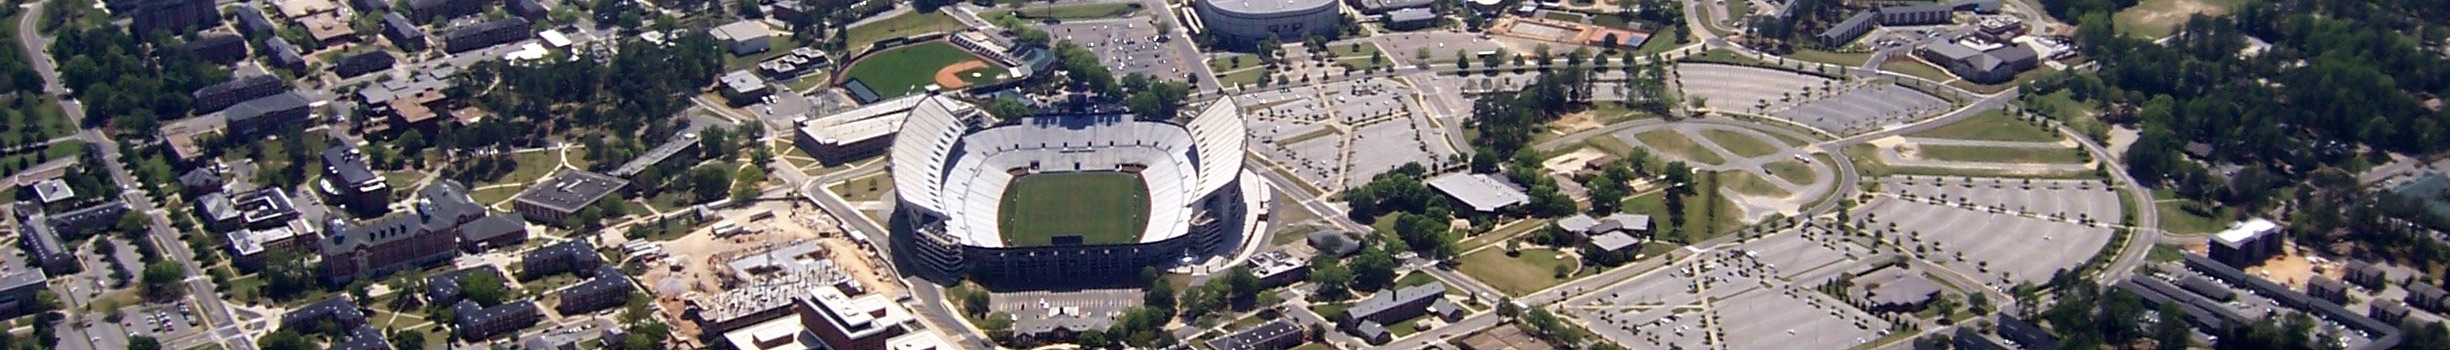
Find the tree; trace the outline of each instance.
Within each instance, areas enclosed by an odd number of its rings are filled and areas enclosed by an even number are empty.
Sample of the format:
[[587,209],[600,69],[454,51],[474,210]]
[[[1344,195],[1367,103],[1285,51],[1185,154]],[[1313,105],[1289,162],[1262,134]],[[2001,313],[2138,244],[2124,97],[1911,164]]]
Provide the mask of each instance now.
[[737,5],[738,13],[745,18],[760,18],[765,17],[762,9],[756,0],[737,0]]
[[990,297],[990,293],[982,290],[969,290],[960,294],[962,300],[961,307],[965,314],[975,316],[987,314],[991,302]]
[[473,301],[482,306],[488,307],[501,304],[509,299],[510,293],[501,277],[491,273],[470,273],[461,278],[460,283],[465,300]]
[[305,337],[292,330],[284,329],[269,334],[258,340],[258,349],[265,350],[315,350],[314,344],[310,343]]
[[1263,286],[1258,278],[1248,265],[1232,267],[1224,279],[1227,283],[1233,303],[1242,306],[1253,306]]
[[1363,249],[1353,262],[1352,271],[1354,275],[1353,288],[1369,290],[1378,290],[1386,287],[1394,281],[1395,275],[1396,262],[1391,254],[1386,249],[1376,246],[1370,246]]
[[1029,107],[1017,98],[1009,97],[1001,97],[988,102],[982,109],[990,115],[1000,119],[1015,119],[1031,115]]
[[1078,336],[1080,345],[1086,348],[1097,349],[1107,348],[1111,346],[1111,342],[1103,331],[1093,329],[1080,332]]
[[127,350],[161,350],[161,344],[154,338],[150,336],[136,335],[128,338]]
[[1150,308],[1163,311],[1171,314],[1176,312],[1176,291],[1172,284],[1162,279],[1158,279],[1149,283],[1149,287],[1144,290],[1143,305]]
[[411,331],[394,331],[388,338],[389,343],[396,349],[418,349],[425,348],[426,341],[423,332]]
[[159,298],[177,294],[177,283],[183,279],[185,274],[182,266],[168,260],[161,260],[147,264],[143,270],[142,279],[142,285],[147,295]]

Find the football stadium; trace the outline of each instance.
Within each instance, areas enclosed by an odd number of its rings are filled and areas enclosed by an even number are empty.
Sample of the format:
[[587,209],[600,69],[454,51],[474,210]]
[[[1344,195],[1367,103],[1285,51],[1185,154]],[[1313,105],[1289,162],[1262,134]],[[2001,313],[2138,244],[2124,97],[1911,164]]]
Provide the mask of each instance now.
[[1240,227],[1247,210],[1239,181],[1248,131],[1232,101],[1220,99],[1184,123],[1134,120],[1126,116],[1042,117],[982,126],[982,111],[953,99],[927,98],[909,112],[888,151],[898,204],[897,223],[907,228],[914,261],[933,269],[985,279],[1042,278],[1046,276],[1134,276],[1145,267],[1163,267],[1192,261],[1209,252],[1239,243]]

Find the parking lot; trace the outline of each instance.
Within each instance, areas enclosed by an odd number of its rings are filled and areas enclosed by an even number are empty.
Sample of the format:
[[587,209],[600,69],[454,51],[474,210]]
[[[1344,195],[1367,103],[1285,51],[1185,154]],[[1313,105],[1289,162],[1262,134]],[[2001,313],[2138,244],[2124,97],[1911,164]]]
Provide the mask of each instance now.
[[1170,46],[1191,44],[1178,40],[1157,41],[1159,34],[1152,18],[1143,16],[1124,18],[1096,20],[1071,21],[1042,26],[1044,30],[1057,41],[1069,40],[1096,53],[1117,78],[1132,73],[1141,73],[1152,77],[1179,80],[1196,73],[1195,66],[1205,64],[1196,56],[1185,56],[1184,51]]
[[1070,291],[1022,291],[992,293],[990,310],[1011,314],[1023,325],[1039,322],[1062,322],[1081,319],[1109,319],[1120,316],[1123,310],[1140,305],[1143,299],[1141,291],[1134,289],[1089,289]]
[[1752,111],[1756,103],[1765,101],[1774,107],[1785,105],[1782,100],[1801,93],[1806,89],[1817,89],[1823,86],[1835,86],[1835,81],[1813,75],[1788,71],[1721,64],[1685,63],[1675,65],[1678,81],[1686,95],[1707,98],[1709,106],[1724,110],[1737,110]]
[[1918,91],[1883,83],[1864,86],[1839,86],[1813,99],[1773,113],[1774,116],[1840,134],[1877,130],[1884,125],[1908,122],[1947,111],[1951,107],[1947,101]]
[[[1895,241],[1918,246],[1927,245],[1935,252],[1929,254],[1930,259],[1957,271],[1972,273],[1992,287],[2010,286],[2020,282],[2043,282],[2059,270],[2075,267],[2095,255],[2111,238],[2113,230],[2045,216],[2032,217],[1991,207],[1976,206],[1928,197],[1917,199],[1884,197],[1857,209],[1865,215],[1858,222],[1867,230],[1885,235]],[[2074,190],[2036,190],[2012,195],[2004,191],[1990,191],[1972,202],[2032,201],[2023,205],[2089,212],[2101,209],[2088,207],[2101,204],[2085,198],[2092,196],[2115,196],[2114,192]],[[2108,210],[2115,214],[2117,207],[2114,197],[2109,197]],[[2038,201],[2055,201],[2055,204],[2042,204]]]
[[[1699,257],[1570,299],[1564,305],[1568,315],[1588,323],[1594,333],[1608,340],[1636,348],[1779,348],[1794,344],[1853,344],[1878,338],[1888,323],[1811,289],[1815,286],[1844,276],[1847,272],[1868,267],[1850,255],[1865,255],[1868,250],[1830,234],[1803,235],[1799,230],[1787,230],[1733,248],[1704,253]],[[1884,259],[1886,255],[1870,255],[1870,259]],[[1721,342],[1714,347],[1705,339]]]
[[1255,111],[1249,112],[1255,136],[1250,145],[1264,157],[1287,166],[1294,175],[1315,187],[1331,191],[1363,183],[1376,174],[1414,161],[1427,165],[1447,160],[1460,152],[1448,140],[1447,129],[1414,106],[1416,89],[1397,80],[1372,78],[1331,84],[1258,90],[1242,94],[1236,101]]

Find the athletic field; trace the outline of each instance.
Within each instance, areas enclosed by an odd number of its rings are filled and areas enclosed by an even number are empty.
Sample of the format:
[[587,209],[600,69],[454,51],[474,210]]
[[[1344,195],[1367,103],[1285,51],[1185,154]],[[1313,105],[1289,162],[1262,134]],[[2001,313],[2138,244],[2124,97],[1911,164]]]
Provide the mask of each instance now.
[[[861,81],[883,99],[903,96],[916,92],[925,85],[937,83],[936,78],[940,70],[969,61],[979,61],[986,64],[987,68],[975,68],[961,71],[961,81],[974,85],[994,82],[994,76],[1005,71],[983,59],[943,41],[931,41],[882,51],[859,60],[847,72],[847,77]],[[984,73],[977,77],[970,77],[973,72]]]
[[1027,175],[1017,178],[1008,186],[999,209],[1001,234],[1007,247],[1030,247],[1051,245],[1056,236],[1079,235],[1084,245],[1135,244],[1146,227],[1150,205],[1146,185],[1136,174],[1117,172],[1079,172]]

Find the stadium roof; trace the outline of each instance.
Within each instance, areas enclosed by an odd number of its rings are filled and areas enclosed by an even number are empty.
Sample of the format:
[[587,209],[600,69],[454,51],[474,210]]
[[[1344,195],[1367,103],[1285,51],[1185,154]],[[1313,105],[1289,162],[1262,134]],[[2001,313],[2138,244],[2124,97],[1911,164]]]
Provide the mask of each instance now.
[[1492,212],[1509,205],[1524,203],[1529,200],[1529,195],[1505,180],[1484,174],[1464,173],[1452,173],[1431,179],[1426,183],[1431,187],[1471,206],[1473,210],[1481,212]]
[[1194,141],[1194,155],[1200,169],[1197,193],[1203,194],[1214,193],[1238,177],[1244,158],[1243,153],[1248,134],[1248,129],[1237,105],[1229,96],[1218,100],[1199,112],[1193,119],[1189,127]]

